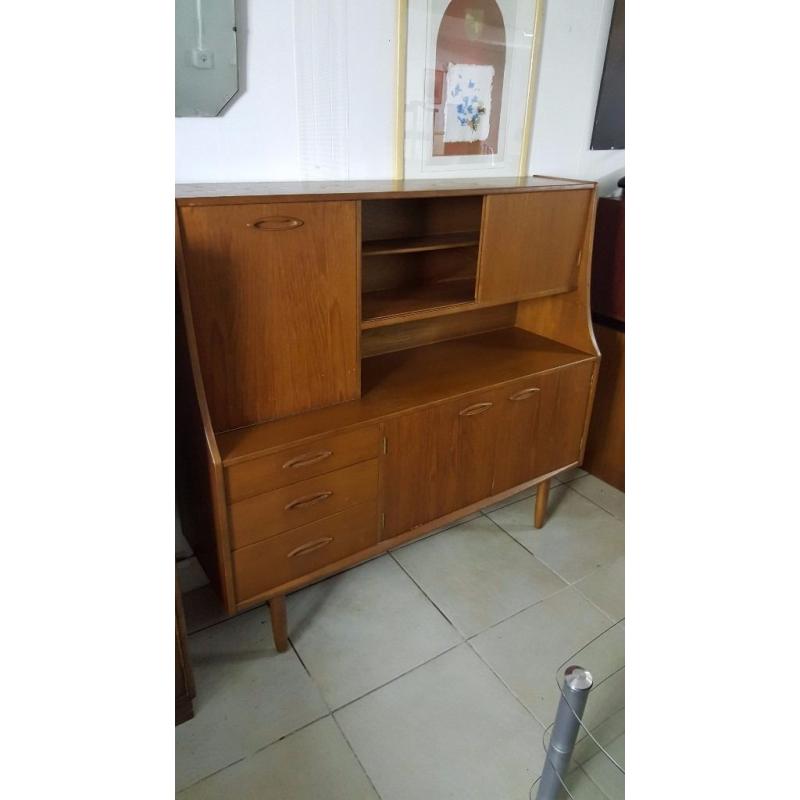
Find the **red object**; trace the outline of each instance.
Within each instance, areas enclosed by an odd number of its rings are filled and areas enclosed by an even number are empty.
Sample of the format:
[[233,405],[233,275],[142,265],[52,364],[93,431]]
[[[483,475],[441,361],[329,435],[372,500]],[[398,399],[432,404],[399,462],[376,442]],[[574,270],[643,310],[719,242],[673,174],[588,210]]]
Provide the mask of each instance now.
[[625,211],[624,198],[600,198],[598,202],[594,240],[591,297],[592,313],[624,323],[625,315],[625,284],[624,223]]

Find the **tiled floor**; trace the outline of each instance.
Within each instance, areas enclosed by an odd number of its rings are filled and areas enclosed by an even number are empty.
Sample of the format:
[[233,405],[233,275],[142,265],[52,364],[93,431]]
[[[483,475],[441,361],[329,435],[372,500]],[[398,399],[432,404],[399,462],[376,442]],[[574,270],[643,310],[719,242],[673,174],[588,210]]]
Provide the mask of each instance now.
[[[572,470],[551,491],[548,522],[539,532],[532,528],[534,498],[528,490],[444,530],[288,597],[290,652],[275,653],[264,607],[226,621],[207,586],[185,595],[190,650],[197,686],[195,718],[176,728],[176,786],[180,799],[262,800],[456,798],[467,800],[526,800],[530,786],[541,772],[543,726],[551,724],[558,697],[554,673],[564,660],[624,615],[624,494],[580,470]],[[604,800],[620,777],[590,757],[570,778],[576,798]],[[599,660],[621,659],[622,631],[597,656]],[[624,758],[624,733],[615,732],[614,752]]]

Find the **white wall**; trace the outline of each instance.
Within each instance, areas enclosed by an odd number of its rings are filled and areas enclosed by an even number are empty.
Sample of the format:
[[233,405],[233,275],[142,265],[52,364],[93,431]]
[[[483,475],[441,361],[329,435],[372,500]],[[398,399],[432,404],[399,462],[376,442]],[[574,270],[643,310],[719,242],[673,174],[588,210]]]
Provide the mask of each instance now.
[[[395,1],[384,0],[238,0],[240,48],[244,70],[241,92],[221,118],[176,118],[176,182],[209,181],[392,178],[394,143],[394,69]],[[610,192],[624,171],[624,151],[590,152],[589,146],[613,0],[546,0],[544,37],[531,148],[532,173],[599,180],[604,193]]]

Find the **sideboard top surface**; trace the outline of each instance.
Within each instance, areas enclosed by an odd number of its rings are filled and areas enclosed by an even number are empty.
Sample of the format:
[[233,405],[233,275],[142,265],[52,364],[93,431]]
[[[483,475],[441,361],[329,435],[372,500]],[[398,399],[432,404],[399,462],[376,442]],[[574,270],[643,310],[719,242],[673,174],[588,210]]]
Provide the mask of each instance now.
[[333,200],[381,198],[426,197],[476,195],[543,190],[584,189],[595,187],[595,182],[538,176],[473,179],[469,178],[426,180],[383,180],[308,182],[254,182],[175,184],[177,204],[183,206],[287,201],[292,200]]
[[228,465],[253,458],[306,438],[311,438],[336,430],[369,422],[508,382],[596,358],[591,355],[517,328],[506,328],[495,331],[367,358],[362,361],[362,399],[217,434],[217,441],[223,462]]

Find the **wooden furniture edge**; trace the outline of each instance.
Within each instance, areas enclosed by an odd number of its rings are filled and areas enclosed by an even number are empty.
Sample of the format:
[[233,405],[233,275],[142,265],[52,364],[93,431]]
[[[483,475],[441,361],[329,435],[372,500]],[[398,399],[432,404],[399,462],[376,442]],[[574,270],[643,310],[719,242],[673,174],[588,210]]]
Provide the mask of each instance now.
[[362,347],[360,326],[363,314],[362,307],[362,275],[363,271],[362,262],[362,204],[360,200],[355,200],[355,231],[356,253],[355,263],[356,273],[356,323],[358,327],[356,331],[356,345],[357,379],[358,398],[361,398],[363,393],[361,364],[362,360]]
[[[542,290],[524,297],[508,298],[490,301],[468,301],[416,311],[371,318],[362,322],[361,327],[362,331],[391,326],[413,321],[423,320],[499,306],[512,304],[526,300],[571,292],[576,289],[577,285],[571,285]],[[476,282],[476,295],[478,290]]]
[[235,595],[231,559],[223,465],[212,424],[208,407],[200,365],[199,356],[194,331],[192,311],[183,256],[182,231],[179,215],[176,208],[175,225],[176,253],[176,268],[179,292],[192,376],[196,398],[202,422],[204,435],[209,458],[209,484],[217,541],[217,555],[219,575],[219,588],[223,604],[229,615],[235,612]]
[[276,597],[284,596],[312,584],[377,557],[393,549],[411,542],[428,533],[472,513],[516,494],[538,484],[549,480],[560,473],[579,465],[578,460],[543,475],[444,515],[389,539],[385,539],[366,549],[267,591],[237,603],[235,611],[238,613],[258,606]]
[[517,305],[516,326],[530,332],[585,353],[599,357],[600,353],[594,334],[591,320],[590,287],[594,229],[598,196],[596,185],[587,209],[587,216],[575,289],[569,292],[541,297],[520,300]]
[[[378,424],[390,419],[427,408],[438,406],[481,391],[496,389],[519,380],[546,375],[597,359],[597,354],[575,352],[583,357],[569,363],[536,372],[522,373],[501,381],[487,384],[457,392],[431,401],[410,405],[382,415],[337,426],[336,433],[352,430],[362,426]],[[278,452],[290,447],[311,443],[330,434],[330,430],[298,438],[294,438],[284,443],[274,445],[245,454],[231,457],[222,457],[222,466],[228,467]],[[221,435],[244,429],[240,428],[229,431],[220,432]],[[246,427],[261,425],[270,425],[269,421]]]
[[[390,189],[353,187],[351,191],[304,191],[299,188],[297,192],[248,194],[188,195],[182,193],[181,187],[191,187],[197,184],[176,184],[176,203],[179,207],[190,206],[201,206],[299,202],[326,202],[350,200],[368,200],[439,197],[478,196],[513,193],[579,190],[598,186],[595,181],[580,181],[553,177],[531,176],[530,177],[564,182],[542,186],[528,186],[524,185],[447,187],[446,180],[433,182],[439,184],[430,188],[399,188]],[[340,181],[331,183],[337,186],[356,182]],[[286,186],[279,182],[276,186]],[[198,184],[202,186],[214,184]]]
[[580,445],[579,460],[583,463],[588,436],[598,379],[602,361],[602,356],[595,336],[591,313],[591,269],[592,265],[598,195],[597,189],[595,188],[590,206],[584,241],[583,251],[586,255],[586,277],[584,291],[586,324],[589,341],[597,355],[597,359],[593,371],[587,403],[584,426]]

